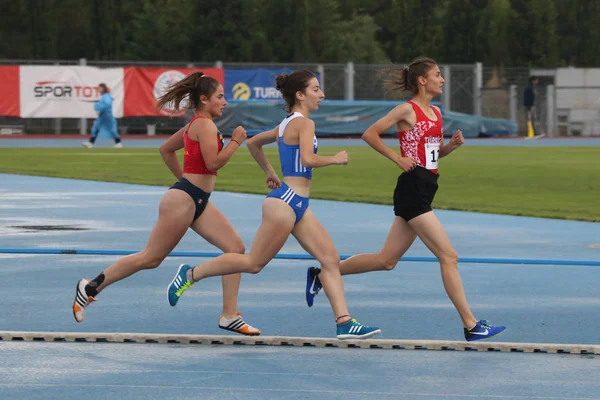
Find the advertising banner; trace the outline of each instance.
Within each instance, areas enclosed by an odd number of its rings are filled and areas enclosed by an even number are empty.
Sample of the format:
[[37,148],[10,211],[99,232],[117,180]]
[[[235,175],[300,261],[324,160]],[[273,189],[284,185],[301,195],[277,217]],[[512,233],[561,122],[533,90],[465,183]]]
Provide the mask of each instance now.
[[125,99],[124,116],[128,117],[133,116],[184,116],[184,111],[175,113],[171,104],[159,110],[156,105],[157,99],[164,93],[166,88],[175,84],[191,73],[200,71],[207,75],[215,78],[223,84],[224,80],[224,74],[223,69],[217,68],[147,68],[127,67],[124,74],[126,99]]
[[0,66],[0,116],[13,116],[20,117],[20,107],[19,76],[19,66]]
[[117,119],[123,116],[124,91],[123,80],[123,68],[101,68],[82,66],[20,66],[20,113],[22,118],[95,118],[97,114],[94,109],[94,104],[100,97],[98,86],[101,82],[106,84],[113,98],[113,114]]

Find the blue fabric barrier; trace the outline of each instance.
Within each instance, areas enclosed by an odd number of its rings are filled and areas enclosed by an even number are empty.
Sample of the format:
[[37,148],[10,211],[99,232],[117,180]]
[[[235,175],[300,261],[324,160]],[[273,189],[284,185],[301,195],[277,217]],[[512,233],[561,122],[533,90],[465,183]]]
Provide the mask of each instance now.
[[[329,135],[360,135],[370,126],[400,103],[388,101],[349,101],[327,100],[322,102],[318,111],[314,112],[311,116],[315,123],[318,134]],[[222,118],[217,121],[217,125],[221,131],[226,134],[231,133],[239,125],[244,126],[250,136],[265,130],[273,129],[286,115],[283,100],[255,101],[247,101],[229,101]],[[519,126],[513,121],[504,119],[488,118],[447,111],[438,103],[433,103],[441,108],[444,124],[444,136],[450,136],[458,129],[462,129],[464,137],[472,137],[502,135],[517,135]],[[395,127],[391,127],[386,133],[395,134]]]

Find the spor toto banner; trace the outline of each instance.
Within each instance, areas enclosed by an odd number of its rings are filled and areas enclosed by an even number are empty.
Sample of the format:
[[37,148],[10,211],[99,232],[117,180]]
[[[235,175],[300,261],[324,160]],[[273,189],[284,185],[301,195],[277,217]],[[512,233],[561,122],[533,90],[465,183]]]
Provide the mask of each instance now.
[[[165,89],[180,81],[186,76],[194,72],[200,71],[209,76],[216,78],[223,86],[224,80],[224,74],[223,69],[217,68],[147,68],[127,67],[124,72],[126,99],[124,109],[125,116],[183,116],[185,112],[181,111],[176,114],[170,104],[162,109],[158,109],[156,105],[156,101],[165,91]],[[185,107],[187,103],[185,102],[181,104]]]
[[178,82],[192,72],[201,71],[224,84],[224,69],[212,68],[137,68],[133,67],[119,68],[100,68],[84,66],[1,66],[0,71],[0,116],[15,116],[25,118],[96,118],[97,114],[94,109],[94,104],[100,97],[98,86],[101,82],[107,85],[113,98],[113,114],[116,118],[134,116],[166,116],[183,115],[183,112],[175,113],[168,106],[161,110],[156,107],[156,101],[164,92],[166,88]]
[[22,118],[95,118],[97,114],[94,109],[94,104],[100,97],[98,85],[105,82],[113,98],[113,115],[118,118],[123,116],[124,91],[123,81],[123,68],[101,68],[81,66],[20,66],[20,112]]

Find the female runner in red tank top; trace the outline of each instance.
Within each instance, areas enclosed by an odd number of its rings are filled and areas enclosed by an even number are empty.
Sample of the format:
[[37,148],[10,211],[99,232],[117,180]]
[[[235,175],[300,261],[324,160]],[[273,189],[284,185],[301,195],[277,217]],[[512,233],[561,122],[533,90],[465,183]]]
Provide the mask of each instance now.
[[[179,242],[189,228],[224,252],[245,253],[245,247],[234,227],[209,199],[215,186],[217,171],[225,165],[246,138],[246,131],[241,127],[236,128],[228,145],[224,145],[213,119],[221,116],[226,105],[223,87],[219,81],[196,71],[174,85],[157,101],[160,108],[171,102],[178,111],[182,99],[187,97],[196,116],[183,128],[169,138],[160,148],[161,156],[178,181],[163,197],[160,203],[158,220],[151,233],[146,246],[141,252],[122,258],[92,280],[82,279],[78,282],[73,307],[74,316],[77,322],[83,322],[85,309],[95,298],[106,287],[139,271],[158,267]],[[223,313],[218,322],[218,327],[247,335],[259,335],[260,331],[245,323],[236,307],[241,274],[222,276],[223,298]],[[184,148],[184,165],[182,170],[175,151]]]
[[[441,94],[444,81],[437,63],[430,58],[419,57],[401,71],[398,78],[391,82],[396,88],[411,91],[414,96],[412,100],[395,108],[365,131],[362,137],[370,146],[396,164],[403,172],[399,177],[394,193],[394,211],[396,216],[382,250],[377,254],[360,254],[347,259],[340,264],[341,275],[393,269],[418,236],[439,260],[443,282],[447,293],[460,315],[466,340],[470,341],[492,337],[506,329],[502,326],[492,326],[485,320],[477,320],[469,308],[457,266],[458,256],[431,207],[438,185],[438,160],[448,155],[464,143],[462,132],[457,130],[446,145],[443,140],[442,117],[439,109],[431,104],[432,98]],[[312,267],[307,271],[307,301],[310,306],[316,293],[320,288],[319,269]],[[393,126],[397,126],[401,155],[397,154],[381,140],[380,136]]]

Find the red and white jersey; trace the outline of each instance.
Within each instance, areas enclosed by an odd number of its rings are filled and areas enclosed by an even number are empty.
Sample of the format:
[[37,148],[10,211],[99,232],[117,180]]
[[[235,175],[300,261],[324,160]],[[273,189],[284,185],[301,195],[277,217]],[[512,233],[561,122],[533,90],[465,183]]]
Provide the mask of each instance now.
[[400,143],[401,156],[406,157],[410,157],[416,160],[418,165],[423,167],[434,173],[438,174],[438,165],[439,153],[443,140],[442,116],[436,108],[432,107],[437,118],[435,121],[426,116],[419,106],[413,102],[409,101],[416,115],[416,122],[412,129],[397,132]]

